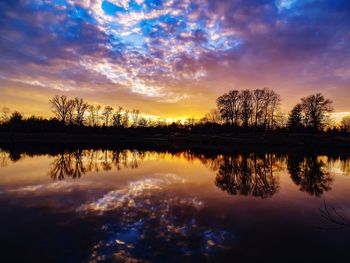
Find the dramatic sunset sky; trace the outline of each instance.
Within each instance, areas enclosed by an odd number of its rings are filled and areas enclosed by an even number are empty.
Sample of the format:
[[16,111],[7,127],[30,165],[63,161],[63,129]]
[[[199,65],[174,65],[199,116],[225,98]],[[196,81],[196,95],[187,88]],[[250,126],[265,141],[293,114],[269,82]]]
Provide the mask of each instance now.
[[53,94],[63,94],[82,97],[91,103],[140,109],[144,115],[176,118],[199,117],[215,106],[215,98],[230,89],[251,89],[267,87],[274,89],[282,96],[282,110],[287,111],[304,96],[320,91],[334,101],[335,112],[350,112],[350,0],[185,0],[181,1],[149,0],[1,0],[0,5],[0,106],[7,106],[29,115],[50,116],[48,100]]

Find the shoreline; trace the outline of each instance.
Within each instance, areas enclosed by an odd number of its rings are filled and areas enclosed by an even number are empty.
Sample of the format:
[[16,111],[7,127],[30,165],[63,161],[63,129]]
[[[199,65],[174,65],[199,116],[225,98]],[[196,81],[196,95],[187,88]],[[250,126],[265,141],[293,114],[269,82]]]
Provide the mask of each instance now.
[[350,153],[350,137],[335,136],[320,134],[254,134],[250,133],[232,134],[228,133],[215,135],[211,134],[158,134],[150,135],[90,134],[47,133],[0,133],[0,148],[17,149],[51,149],[98,148],[129,148],[151,150],[189,150],[209,152],[283,152],[314,153]]

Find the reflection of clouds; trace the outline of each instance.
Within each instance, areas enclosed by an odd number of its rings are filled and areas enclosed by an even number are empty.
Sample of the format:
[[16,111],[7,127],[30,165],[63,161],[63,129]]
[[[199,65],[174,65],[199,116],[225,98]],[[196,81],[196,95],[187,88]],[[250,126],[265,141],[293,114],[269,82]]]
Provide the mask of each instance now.
[[159,191],[162,190],[167,186],[173,183],[184,183],[184,180],[176,175],[172,174],[165,174],[163,178],[149,178],[142,180],[131,182],[129,184],[126,188],[112,191],[108,192],[107,194],[95,201],[91,203],[83,205],[77,209],[81,212],[98,212],[102,213],[106,211],[114,210],[120,207],[128,206],[129,207],[137,207],[136,203],[136,199],[152,193],[150,192],[157,190]]
[[52,191],[69,192],[73,191],[74,188],[81,186],[85,186],[91,184],[88,182],[83,182],[85,181],[78,182],[60,181],[56,181],[58,182],[54,182],[46,184],[29,185],[27,186],[11,189],[8,190],[3,192],[14,192],[24,194],[32,194],[33,192],[38,193],[44,193],[48,191]]
[[201,225],[196,218],[203,206],[203,202],[195,197],[182,197],[169,195],[167,190],[172,184],[185,183],[185,180],[174,174],[165,174],[158,178],[149,178],[142,180],[130,182],[125,188],[109,192],[95,201],[81,206],[77,209],[78,213],[97,213],[101,215],[107,212],[115,218],[114,222],[103,226],[102,230],[106,231],[106,238],[95,245],[92,251],[90,260],[94,261],[105,260],[140,260],[157,258],[157,253],[162,249],[175,249],[180,257],[201,255],[209,252],[236,238],[230,232],[219,229],[212,229]]

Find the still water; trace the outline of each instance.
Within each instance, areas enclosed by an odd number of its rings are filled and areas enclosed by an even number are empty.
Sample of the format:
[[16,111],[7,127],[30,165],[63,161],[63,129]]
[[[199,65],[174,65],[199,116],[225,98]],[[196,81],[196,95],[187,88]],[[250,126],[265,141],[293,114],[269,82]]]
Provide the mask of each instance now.
[[62,152],[57,154],[37,154],[4,151],[0,152],[0,262],[215,262],[349,262],[350,228],[350,159],[345,156],[307,156],[291,154],[263,154],[251,153],[224,155],[209,155],[190,152],[160,152],[129,150],[79,150]]

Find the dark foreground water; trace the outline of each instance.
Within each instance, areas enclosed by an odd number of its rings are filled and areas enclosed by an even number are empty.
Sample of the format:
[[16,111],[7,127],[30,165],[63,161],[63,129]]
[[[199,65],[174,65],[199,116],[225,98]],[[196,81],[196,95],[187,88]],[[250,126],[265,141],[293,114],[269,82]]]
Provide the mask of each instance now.
[[350,262],[350,160],[345,156],[319,156],[272,154],[254,154],[210,155],[181,152],[176,153],[129,150],[76,150],[55,155],[41,154],[37,155],[0,151],[0,262],[195,262]]

